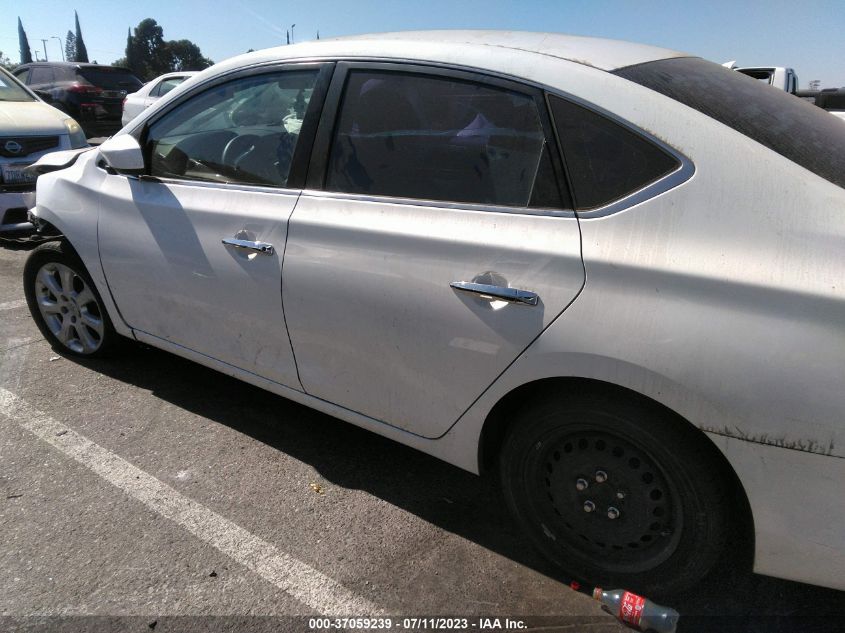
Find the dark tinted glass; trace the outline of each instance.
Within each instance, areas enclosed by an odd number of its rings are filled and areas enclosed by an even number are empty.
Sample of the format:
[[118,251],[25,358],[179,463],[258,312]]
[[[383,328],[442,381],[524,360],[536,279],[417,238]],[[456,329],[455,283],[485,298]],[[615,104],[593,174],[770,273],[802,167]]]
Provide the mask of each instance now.
[[533,98],[522,94],[466,81],[417,74],[374,71],[352,71],[348,79],[332,145],[326,187],[334,191],[460,202],[520,206],[528,206],[540,173],[541,178],[535,198],[540,206],[561,206],[549,157],[544,152],[545,138]]
[[231,182],[286,187],[300,131],[319,70],[305,71],[273,73],[242,78],[209,89],[176,107],[150,126],[146,139],[146,149],[150,156],[150,175],[161,177],[227,183]]
[[53,83],[54,80],[53,69],[49,67],[36,66],[31,69],[30,74],[29,84],[32,85],[46,84]]
[[730,127],[833,183],[845,189],[845,127],[840,120],[803,99],[759,83],[742,74],[699,58],[675,58],[641,64],[620,69],[613,73],[665,95],[697,110]]
[[93,85],[101,88],[105,90],[125,90],[128,92],[133,92],[139,89],[142,85],[141,81],[130,72],[124,69],[109,67],[100,68],[90,67],[83,67],[76,72],[86,81]]
[[549,102],[570,177],[576,209],[590,209],[602,206],[636,191],[676,169],[679,164],[677,160],[646,139],[615,122],[590,110],[550,94]]

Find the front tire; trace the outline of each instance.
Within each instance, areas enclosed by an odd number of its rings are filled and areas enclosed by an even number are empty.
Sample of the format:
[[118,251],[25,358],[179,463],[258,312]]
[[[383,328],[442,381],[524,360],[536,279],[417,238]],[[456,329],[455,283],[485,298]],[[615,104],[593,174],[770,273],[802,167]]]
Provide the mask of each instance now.
[[30,253],[24,268],[24,290],[29,310],[39,329],[54,349],[60,353],[86,357],[97,357],[107,355],[119,345],[119,336],[115,331],[98,292],[82,262],[67,244],[61,241],[53,241],[41,245]]
[[654,595],[677,594],[695,585],[713,569],[727,548],[730,484],[708,452],[710,448],[697,431],[657,405],[643,399],[585,393],[559,400],[549,399],[530,407],[511,425],[500,456],[500,473],[506,503],[517,521],[541,552],[578,582],[607,587],[623,587]]

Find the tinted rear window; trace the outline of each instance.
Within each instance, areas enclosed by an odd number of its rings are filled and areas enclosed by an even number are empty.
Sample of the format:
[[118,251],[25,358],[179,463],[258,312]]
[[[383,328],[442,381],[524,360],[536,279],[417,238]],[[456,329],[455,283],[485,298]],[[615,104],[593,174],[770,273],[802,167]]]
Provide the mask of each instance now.
[[339,115],[331,151],[326,186],[330,190],[350,193],[523,207],[531,205],[562,207],[539,113],[532,96],[474,82],[421,74],[355,70],[350,73]]
[[585,210],[603,206],[638,190],[679,168],[678,160],[638,134],[607,118],[579,105],[549,94],[549,103],[571,181],[576,209]]
[[840,120],[805,100],[761,83],[742,74],[699,58],[674,58],[630,66],[613,72],[617,75],[654,90],[693,108],[730,127],[835,184],[845,189],[845,127]]
[[125,90],[129,92],[133,92],[139,89],[142,85],[141,81],[127,70],[107,67],[102,68],[84,67],[78,70],[78,74],[91,84],[106,90]]

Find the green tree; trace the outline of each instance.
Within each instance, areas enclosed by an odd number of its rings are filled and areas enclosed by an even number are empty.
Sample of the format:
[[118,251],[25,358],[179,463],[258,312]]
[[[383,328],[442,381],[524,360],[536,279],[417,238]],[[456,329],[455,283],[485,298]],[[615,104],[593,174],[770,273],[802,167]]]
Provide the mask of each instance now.
[[31,52],[27,36],[22,25],[20,18],[18,16],[18,30],[20,54],[20,63],[23,64],[32,62]]
[[13,70],[16,66],[16,64],[13,64],[10,59],[6,56],[0,50],[0,66],[8,70]]
[[[170,71],[170,56],[163,35],[163,29],[154,19],[148,18],[141,21],[134,31],[131,50],[137,57],[137,67],[139,76],[145,81]],[[129,51],[126,58],[130,57]]]
[[134,34],[130,31],[127,35],[125,57],[115,61],[113,65],[122,65],[130,68],[135,75],[146,81],[170,71],[201,70],[213,64],[212,60],[204,57],[199,47],[189,40],[165,41],[162,27],[153,18],[146,18],[140,22],[134,30]]
[[189,40],[184,39],[176,41],[168,41],[166,45],[169,51],[171,59],[171,71],[196,71],[206,69],[214,63],[211,60],[203,56],[199,47]]
[[66,61],[76,61],[76,37],[73,32],[69,30],[66,35],[65,44],[65,57]]
[[87,49],[82,36],[78,15],[78,14],[75,10],[75,26],[76,30],[75,35],[75,61],[79,62],[88,63],[89,61]]

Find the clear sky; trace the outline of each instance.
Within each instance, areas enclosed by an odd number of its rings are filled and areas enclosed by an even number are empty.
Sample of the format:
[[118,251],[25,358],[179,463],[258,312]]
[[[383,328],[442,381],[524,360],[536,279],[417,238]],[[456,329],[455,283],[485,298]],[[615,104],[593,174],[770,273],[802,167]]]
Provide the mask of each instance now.
[[0,0],[0,51],[16,62],[19,56],[16,18],[21,17],[32,48],[44,56],[41,38],[47,38],[48,59],[60,59],[59,43],[52,36],[62,37],[74,27],[73,10],[77,8],[90,59],[106,64],[124,56],[127,27],[135,27],[143,18],[152,17],[163,27],[165,39],[189,39],[199,45],[204,55],[218,61],[249,50],[284,44],[286,31],[293,23],[295,41],[314,39],[319,29],[321,38],[367,32],[438,28],[485,28],[558,32],[628,40],[689,52],[717,62],[737,60],[740,66],[793,66],[804,89],[812,78],[821,80],[823,87],[845,87],[845,0],[694,0],[655,1],[649,0],[351,0],[225,0],[75,0]]

